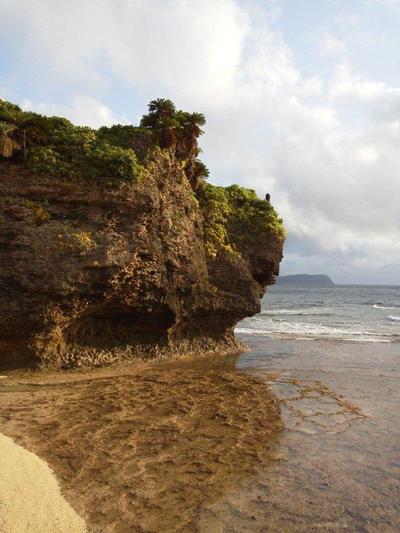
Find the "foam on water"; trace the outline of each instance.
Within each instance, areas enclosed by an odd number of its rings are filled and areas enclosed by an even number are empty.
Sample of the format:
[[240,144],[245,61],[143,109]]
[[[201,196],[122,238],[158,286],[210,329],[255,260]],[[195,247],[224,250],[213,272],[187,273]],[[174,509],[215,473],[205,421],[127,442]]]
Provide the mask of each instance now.
[[325,316],[329,316],[333,314],[323,308],[314,307],[312,308],[286,309],[276,309],[259,313],[262,315],[270,316],[279,315],[285,315],[306,316],[310,315]]
[[385,306],[378,304],[373,304],[373,308],[377,309],[388,310],[393,310],[398,308],[399,307],[393,306]]
[[280,338],[313,339],[331,339],[357,342],[400,342],[400,315],[388,315],[387,310],[400,310],[400,287],[381,287],[339,286],[328,288],[276,286],[272,287],[262,302],[262,310],[260,314],[246,319],[239,323],[235,333]]
[[297,339],[327,339],[346,340],[358,342],[391,342],[395,339],[386,338],[382,335],[377,335],[372,332],[366,331],[360,331],[341,328],[329,327],[318,324],[308,324],[303,322],[291,323],[280,321],[278,327],[275,323],[268,324],[268,328],[264,327],[241,327],[236,328],[236,333],[260,335],[265,336],[287,338],[293,337]]

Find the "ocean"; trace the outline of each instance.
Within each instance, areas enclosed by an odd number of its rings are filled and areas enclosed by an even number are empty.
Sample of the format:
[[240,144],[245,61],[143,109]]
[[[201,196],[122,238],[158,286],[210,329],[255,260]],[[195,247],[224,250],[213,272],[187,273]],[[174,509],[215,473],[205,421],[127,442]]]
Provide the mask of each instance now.
[[[277,285],[271,288],[262,301],[261,314],[242,320],[235,332],[249,348],[236,362],[237,369],[264,381],[278,401],[283,428],[274,444],[274,449],[282,459],[271,463],[260,471],[259,477],[224,499],[230,504],[220,507],[221,522],[225,511],[226,531],[274,531],[305,533],[313,532],[392,533],[400,531],[400,287],[367,286],[301,287]],[[236,497],[237,508],[251,513],[253,522],[243,520],[238,529],[232,528],[239,521],[230,509]]]
[[332,287],[308,287],[275,285],[269,289],[261,304],[261,313],[253,317],[246,318],[237,325],[236,334],[242,334],[287,339],[331,339],[356,342],[400,342],[400,286],[373,286],[339,285]]

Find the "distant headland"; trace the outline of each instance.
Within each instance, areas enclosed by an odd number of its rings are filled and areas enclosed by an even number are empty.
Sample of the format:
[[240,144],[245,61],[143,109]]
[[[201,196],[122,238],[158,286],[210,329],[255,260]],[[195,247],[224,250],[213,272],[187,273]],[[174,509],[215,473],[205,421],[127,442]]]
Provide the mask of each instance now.
[[316,275],[302,274],[295,275],[279,276],[277,283],[279,285],[290,285],[313,286],[323,286],[330,287],[336,285],[329,276],[321,274]]

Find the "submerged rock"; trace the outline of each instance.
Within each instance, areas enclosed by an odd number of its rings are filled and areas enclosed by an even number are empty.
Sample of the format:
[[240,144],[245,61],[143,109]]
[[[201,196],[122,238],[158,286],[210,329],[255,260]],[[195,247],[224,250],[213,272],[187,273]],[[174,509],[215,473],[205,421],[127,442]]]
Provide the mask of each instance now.
[[[26,166],[0,162],[0,368],[43,366],[64,367],[103,364],[121,358],[174,353],[234,350],[237,346],[232,329],[239,320],[260,311],[259,300],[268,284],[274,283],[282,256],[283,234],[266,225],[252,222],[265,213],[264,201],[244,196],[237,199],[239,188],[231,190],[225,213],[216,219],[212,207],[219,204],[205,194],[208,186],[194,193],[181,162],[167,150],[158,150],[146,165],[144,174],[139,180],[114,182],[60,177],[29,171]],[[224,233],[220,245],[217,237],[221,227]],[[252,218],[246,221],[243,214],[252,213]]]

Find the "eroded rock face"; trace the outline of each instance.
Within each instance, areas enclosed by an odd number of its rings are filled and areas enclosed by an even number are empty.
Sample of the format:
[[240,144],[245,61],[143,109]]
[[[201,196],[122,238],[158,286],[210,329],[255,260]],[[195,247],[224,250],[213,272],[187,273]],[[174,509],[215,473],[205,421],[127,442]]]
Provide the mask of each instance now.
[[268,232],[247,239],[238,255],[220,251],[215,257],[206,257],[202,212],[180,165],[173,157],[164,154],[148,167],[148,174],[137,183],[123,183],[117,186],[91,182],[75,181],[28,173],[23,167],[0,163],[0,368],[42,365],[58,367],[105,363],[121,358],[187,351],[192,352],[210,350],[227,351],[235,348],[233,329],[235,322],[260,310],[259,300],[267,285],[274,282],[282,255],[282,240]]

